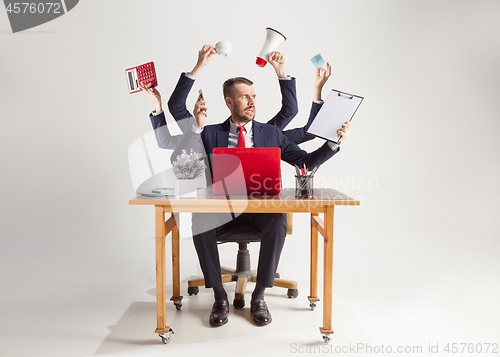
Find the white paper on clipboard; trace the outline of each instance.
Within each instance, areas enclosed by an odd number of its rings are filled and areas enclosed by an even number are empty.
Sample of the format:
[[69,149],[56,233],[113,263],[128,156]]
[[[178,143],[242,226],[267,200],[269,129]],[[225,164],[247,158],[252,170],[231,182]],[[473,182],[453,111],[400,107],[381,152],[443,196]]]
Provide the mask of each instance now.
[[337,130],[341,128],[343,123],[351,120],[364,98],[359,96],[354,95],[332,89],[331,93],[328,96],[308,130],[307,133],[333,142],[338,143],[339,137],[337,134]]

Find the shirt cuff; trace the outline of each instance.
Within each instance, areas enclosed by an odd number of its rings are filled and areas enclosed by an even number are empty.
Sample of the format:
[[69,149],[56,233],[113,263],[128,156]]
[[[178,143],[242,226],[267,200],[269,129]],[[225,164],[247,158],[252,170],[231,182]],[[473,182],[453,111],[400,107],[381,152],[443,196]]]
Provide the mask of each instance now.
[[196,124],[192,124],[191,130],[196,133],[199,134],[203,131],[203,128],[201,129],[196,126],[194,125]]
[[192,76],[190,73],[186,72],[184,72],[184,75],[190,79],[195,80],[196,80],[196,77]]
[[313,100],[314,103],[318,104],[322,104],[325,102],[322,100]]
[[152,117],[153,116],[156,116],[162,114],[163,112],[163,110],[159,112],[152,111],[154,112],[151,112]]
[[328,141],[328,145],[332,151],[335,151],[339,146],[338,144]]
[[287,77],[281,78],[277,78],[280,80],[292,80],[292,78],[289,74]]

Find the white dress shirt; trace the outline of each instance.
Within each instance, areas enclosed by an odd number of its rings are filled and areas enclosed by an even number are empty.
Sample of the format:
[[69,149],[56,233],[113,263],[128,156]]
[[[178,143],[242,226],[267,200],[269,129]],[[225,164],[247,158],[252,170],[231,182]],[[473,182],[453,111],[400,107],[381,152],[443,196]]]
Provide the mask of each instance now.
[[[244,125],[244,130],[243,130],[245,142],[245,148],[254,148],[253,133],[253,120]],[[230,120],[229,136],[228,141],[228,148],[236,148],[237,146],[239,134],[238,126]]]

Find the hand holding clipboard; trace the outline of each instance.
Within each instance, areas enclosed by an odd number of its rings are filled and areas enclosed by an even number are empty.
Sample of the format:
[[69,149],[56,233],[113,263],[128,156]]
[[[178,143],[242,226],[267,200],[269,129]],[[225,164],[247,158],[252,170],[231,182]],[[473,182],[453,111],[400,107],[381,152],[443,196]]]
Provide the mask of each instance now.
[[340,144],[342,140],[344,140],[347,136],[349,132],[351,127],[351,124],[348,120],[347,123],[346,121],[338,131],[337,129],[337,134],[339,138],[337,141],[337,144]]
[[338,144],[345,138],[350,128],[350,121],[364,98],[359,96],[353,95],[333,89],[328,96],[313,122],[309,128],[307,133]]

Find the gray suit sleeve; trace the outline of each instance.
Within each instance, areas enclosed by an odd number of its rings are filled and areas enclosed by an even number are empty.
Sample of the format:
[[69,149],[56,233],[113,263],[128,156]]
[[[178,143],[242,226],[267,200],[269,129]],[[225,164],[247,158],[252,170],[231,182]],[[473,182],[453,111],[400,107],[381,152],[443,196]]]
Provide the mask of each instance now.
[[[165,149],[174,150],[179,144],[182,140],[183,134],[177,135],[171,135],[163,112],[154,115],[150,113],[150,118],[155,135],[156,140],[159,147]],[[183,120],[183,121],[187,122],[192,119],[188,118]]]
[[182,139],[183,134],[171,136],[167,124],[154,130],[156,140],[159,148],[173,150],[176,148]]

